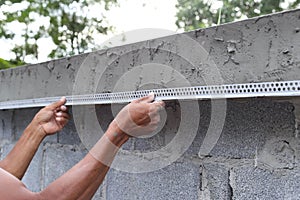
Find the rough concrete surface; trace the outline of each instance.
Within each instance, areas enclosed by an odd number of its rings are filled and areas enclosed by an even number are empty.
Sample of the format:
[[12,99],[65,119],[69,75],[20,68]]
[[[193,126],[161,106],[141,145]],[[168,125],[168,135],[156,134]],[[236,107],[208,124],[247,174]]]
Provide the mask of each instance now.
[[222,199],[226,200],[227,199],[231,199],[232,191],[232,189],[229,184],[229,169],[225,166],[213,163],[207,163],[202,166],[202,184],[200,196],[201,199]]
[[[230,175],[230,181],[233,186],[233,199],[276,199],[285,200],[287,199],[292,200],[296,200],[300,198],[300,191],[299,187],[300,181],[299,171],[292,171],[288,170],[278,171],[270,171],[257,168],[250,166],[245,166],[233,169]],[[243,183],[247,182],[247,184]]]
[[[76,74],[82,66],[89,78],[82,87],[82,93],[92,92],[96,89],[100,92],[113,90],[116,83],[124,73],[142,64],[153,63],[165,64],[176,70],[193,85],[203,84],[208,81],[207,73],[213,67],[202,60],[207,57],[206,52],[216,65],[212,73],[220,72],[223,83],[243,83],[282,80],[292,80],[299,79],[300,61],[300,49],[299,45],[300,39],[298,28],[300,27],[299,10],[286,12],[242,21],[176,35],[98,51],[91,53],[18,68],[0,71],[0,90],[3,95],[0,96],[1,101],[7,100],[66,95],[72,94],[75,81],[81,74]],[[164,75],[159,85],[171,86],[172,74],[163,74],[163,69],[160,73]],[[138,85],[141,80],[138,75],[135,79]],[[205,51],[196,51],[203,46]],[[86,57],[90,57],[88,61],[83,62]],[[177,87],[181,86],[178,82]]]
[[117,199],[131,200],[132,199],[154,199],[158,200],[173,199],[197,199],[199,186],[200,182],[199,166],[188,162],[182,163],[175,163],[163,169],[154,172],[139,174],[119,172],[113,169],[109,174],[107,179],[108,183],[106,192],[107,198],[112,200]]
[[[97,192],[94,199],[219,199],[277,199],[292,200],[300,199],[300,142],[299,138],[300,108],[299,98],[289,99],[254,98],[227,100],[223,109],[214,106],[214,101],[204,100],[184,102],[176,101],[168,101],[162,115],[163,123],[158,134],[146,139],[131,139],[122,147],[128,153],[157,151],[171,143],[182,132],[175,146],[175,152],[184,149],[184,141],[192,139],[191,143],[179,158],[166,167],[146,173],[132,173],[111,169],[105,181]],[[241,83],[288,80],[300,80],[300,10],[285,12],[185,33],[98,51],[73,57],[60,59],[33,65],[0,71],[0,101],[99,92],[108,92],[139,89],[227,83]],[[75,107],[70,108],[72,118],[63,131],[44,140],[29,168],[23,180],[27,187],[33,191],[41,190],[69,169],[88,153],[78,134],[78,130],[90,125],[94,128],[94,124],[87,121],[76,122]],[[9,152],[39,108],[0,110],[0,152],[1,160]],[[79,108],[86,111],[76,115],[91,116],[96,113],[97,123],[105,130],[120,106],[106,105],[90,106]],[[213,148],[206,154],[199,154],[206,141],[209,130],[218,137],[208,145]],[[169,152],[162,152],[160,156],[166,158]],[[98,132],[95,125],[95,131],[84,136]],[[196,123],[195,116],[200,118]],[[185,120],[183,127],[180,123]]]

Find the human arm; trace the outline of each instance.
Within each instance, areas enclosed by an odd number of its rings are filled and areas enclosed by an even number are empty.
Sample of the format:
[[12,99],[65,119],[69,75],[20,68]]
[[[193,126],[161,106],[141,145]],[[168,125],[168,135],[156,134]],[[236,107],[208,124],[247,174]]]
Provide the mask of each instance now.
[[22,135],[14,147],[10,152],[0,163],[0,167],[10,173],[16,177],[21,180],[25,173],[42,140],[48,135],[54,134],[62,129],[68,121],[69,117],[67,113],[67,109],[64,105],[67,99],[63,98],[62,99],[52,104],[47,106],[39,111],[31,122],[24,131]]
[[[44,197],[48,197],[51,199],[63,199],[67,198],[74,199],[90,199],[94,194],[104,179],[115,156],[121,146],[129,139],[130,135],[134,136],[141,135],[141,133],[148,134],[152,132],[157,128],[159,120],[159,115],[158,111],[165,105],[162,101],[152,103],[155,95],[150,95],[134,101],[123,108],[111,123],[108,129],[98,142],[96,143],[87,156],[65,174],[48,186],[41,194]],[[64,197],[60,195],[57,194],[64,194]]]
[[[106,132],[86,156],[77,164],[62,176],[57,179],[41,192],[37,193],[33,193],[28,190],[19,182],[15,180],[10,186],[0,181],[0,195],[4,192],[12,192],[11,196],[7,193],[5,199],[33,199],[56,199],[60,200],[69,199],[91,199],[103,180],[115,155],[120,147],[127,141],[130,136],[129,133],[148,133],[156,129],[159,121],[159,117],[158,110],[164,105],[163,102],[157,102],[151,103],[155,96],[151,95],[135,101],[123,108],[111,124]],[[0,173],[0,179],[3,177]],[[19,194],[18,194],[14,191],[19,191]]]
[[[45,189],[38,193],[34,193],[27,189],[23,183],[15,177],[9,173],[1,169],[0,170],[0,193],[1,199],[10,200],[54,200],[52,199],[61,200],[84,200],[91,199],[98,188],[102,182],[106,174],[109,169],[109,167],[103,164],[92,155],[89,153],[77,164],[62,176],[53,182]],[[103,156],[104,160],[108,153],[110,158],[114,157],[113,153],[117,152],[111,149],[115,149],[110,141],[107,137],[111,134],[117,129],[109,128],[105,134],[98,142],[99,150],[103,150],[96,156]],[[125,135],[120,136],[113,140],[117,146],[122,144],[121,140],[122,141],[126,141],[129,137]]]

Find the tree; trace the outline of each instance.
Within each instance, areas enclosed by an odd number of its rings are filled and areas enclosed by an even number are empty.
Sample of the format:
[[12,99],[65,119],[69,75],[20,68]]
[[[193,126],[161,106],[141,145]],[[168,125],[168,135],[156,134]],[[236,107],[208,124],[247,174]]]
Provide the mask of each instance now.
[[16,65],[15,64],[1,58],[0,59],[0,70],[4,69],[13,68],[11,67],[16,67]]
[[[15,62],[24,61],[26,56],[30,56],[37,59],[39,55],[38,48],[38,43],[40,39],[50,38],[57,47],[47,56],[51,58],[57,58],[81,53],[85,52],[93,47],[94,39],[93,35],[96,33],[106,34],[112,27],[108,25],[105,20],[105,16],[102,14],[96,16],[92,16],[89,9],[94,6],[100,6],[99,11],[109,10],[110,7],[117,4],[117,0],[77,0],[73,1],[69,0],[25,0],[0,0],[0,38],[8,40],[12,42],[15,40],[22,41],[15,45],[12,51],[15,55]],[[15,25],[20,27],[21,36],[16,35],[9,27],[9,26]]]
[[213,0],[179,0],[176,6],[178,10],[176,15],[177,19],[176,24],[179,28],[184,28],[185,31],[187,31],[223,23],[230,22],[244,18],[248,18],[255,17],[260,15],[272,13],[289,9],[295,8],[300,5],[300,0],[295,0],[292,2],[289,0],[225,0],[221,1]]

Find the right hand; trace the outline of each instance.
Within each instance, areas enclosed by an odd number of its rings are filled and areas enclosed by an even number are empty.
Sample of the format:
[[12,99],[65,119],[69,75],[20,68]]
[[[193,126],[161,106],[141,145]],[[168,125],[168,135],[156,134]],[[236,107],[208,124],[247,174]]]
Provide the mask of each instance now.
[[45,135],[51,135],[61,130],[67,123],[69,119],[69,116],[67,108],[64,104],[66,103],[66,98],[62,97],[60,100],[49,105],[40,110],[35,116],[32,122],[32,123],[37,124],[42,127],[42,129]]
[[157,129],[160,118],[159,112],[165,105],[163,101],[153,102],[154,98],[154,94],[149,94],[149,95],[133,101],[122,109],[115,118],[112,123],[117,125],[119,132],[124,133],[130,136],[136,137],[148,135]]

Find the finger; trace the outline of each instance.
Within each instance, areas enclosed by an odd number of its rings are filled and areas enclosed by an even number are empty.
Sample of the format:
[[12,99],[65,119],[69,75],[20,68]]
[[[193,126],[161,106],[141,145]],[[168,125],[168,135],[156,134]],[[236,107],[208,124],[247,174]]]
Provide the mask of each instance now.
[[148,115],[151,119],[151,120],[157,115],[158,115],[160,114],[156,111],[158,110],[155,110],[151,111]]
[[68,120],[67,119],[59,118],[55,120],[57,120],[57,125],[58,125],[60,130],[64,128],[68,122]]
[[63,106],[60,106],[60,110],[63,111],[67,111],[67,107],[65,105],[61,105]]
[[152,103],[154,105],[160,107],[164,107],[165,105],[166,104],[162,101],[156,101]]
[[153,102],[155,98],[155,94],[153,93],[149,93],[148,95],[138,99],[135,101],[139,103],[140,101],[140,103],[144,102],[145,103],[149,103]]
[[55,117],[56,121],[60,122],[64,119],[61,117],[56,117],[56,119]]
[[150,105],[152,106],[150,111],[153,112],[158,112],[164,109],[165,103],[161,101],[157,102],[155,102]]
[[60,123],[58,124],[65,125],[68,121],[68,119],[61,117],[56,117],[56,121]]
[[68,113],[63,112],[59,112],[55,114],[57,118],[58,117],[61,117],[69,119],[70,118]]
[[53,103],[47,106],[47,108],[52,109],[50,110],[54,110],[58,108],[66,103],[66,98],[64,97],[63,96],[60,100]]
[[66,110],[68,110],[66,106],[64,105],[63,105],[59,107],[54,110],[56,112],[54,113],[63,112],[69,112]]
[[151,117],[151,123],[155,125],[157,125],[160,121],[160,115],[155,115],[155,117],[154,115],[152,119]]

